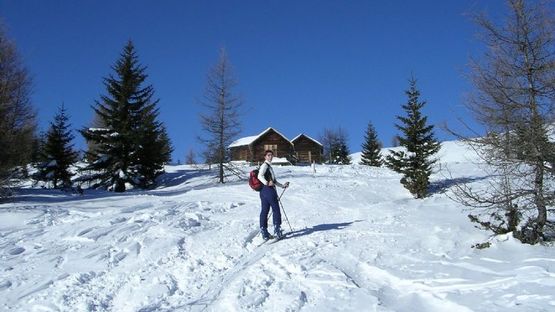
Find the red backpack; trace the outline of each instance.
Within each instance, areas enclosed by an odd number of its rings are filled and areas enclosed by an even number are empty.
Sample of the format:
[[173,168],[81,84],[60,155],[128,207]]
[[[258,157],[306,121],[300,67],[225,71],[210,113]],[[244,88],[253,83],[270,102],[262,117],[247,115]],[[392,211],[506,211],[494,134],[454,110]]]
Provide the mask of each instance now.
[[263,184],[258,178],[259,169],[255,169],[251,171],[249,175],[249,181],[248,179],[249,185],[250,187],[257,192],[261,190],[263,186]]
[[[263,188],[263,183],[258,179],[259,169],[259,168],[252,170],[249,175],[249,186],[254,190],[258,192]],[[265,174],[265,178],[269,181],[271,177],[269,168],[271,167],[268,164],[268,169]]]

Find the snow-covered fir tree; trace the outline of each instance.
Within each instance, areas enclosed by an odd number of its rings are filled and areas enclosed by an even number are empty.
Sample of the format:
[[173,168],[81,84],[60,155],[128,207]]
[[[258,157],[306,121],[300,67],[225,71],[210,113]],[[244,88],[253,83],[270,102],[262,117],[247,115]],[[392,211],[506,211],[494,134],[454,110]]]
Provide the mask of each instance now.
[[427,117],[422,115],[421,110],[426,102],[419,101],[420,93],[416,86],[416,79],[412,77],[409,81],[410,87],[406,92],[409,102],[401,107],[406,111],[406,116],[396,116],[401,123],[395,126],[403,133],[399,137],[400,146],[404,147],[404,150],[398,151],[391,151],[391,154],[386,157],[386,165],[395,171],[404,175],[400,182],[417,198],[422,198],[427,196],[429,183],[429,177],[432,172],[432,166],[435,162],[434,155],[440,150],[440,143],[434,138],[433,125],[427,125]]
[[163,165],[169,161],[172,147],[163,124],[157,120],[158,114],[157,104],[159,100],[153,100],[154,92],[152,85],[143,86],[147,77],[144,66],[140,65],[132,42],[129,41],[119,59],[113,67],[115,74],[103,80],[108,94],[102,96],[93,108],[98,118],[102,128],[85,128],[80,131],[86,140],[93,143],[94,148],[87,151],[86,156],[88,164],[82,171],[87,172],[93,172],[84,179],[94,182],[93,187],[101,187],[120,192],[126,191],[126,183],[141,187],[149,187],[155,183],[155,178],[163,172]]
[[137,145],[137,185],[143,188],[149,188],[155,185],[156,178],[163,172],[164,167],[171,159],[171,153],[173,149],[171,145],[170,140],[164,125],[157,119],[159,113],[157,108],[154,107],[157,102],[146,107],[144,111],[142,119],[138,126],[137,137],[138,140]]
[[63,187],[67,187],[71,186],[71,179],[74,174],[69,168],[74,165],[78,159],[78,152],[74,150],[72,142],[74,136],[70,127],[69,120],[63,103],[59,110],[45,135],[45,140],[41,145],[39,153],[39,162],[36,167],[37,171],[33,176],[34,180],[50,183],[53,188]]
[[377,137],[376,131],[372,123],[369,121],[365,135],[365,139],[362,148],[362,153],[361,164],[364,165],[379,167],[382,165],[382,161],[380,152],[381,148],[381,145]]
[[351,157],[349,156],[350,152],[348,148],[346,140],[346,136],[342,135],[338,136],[337,140],[332,146],[331,154],[332,156],[332,160],[331,158],[332,163],[337,164],[346,165],[351,164]]
[[325,128],[322,135],[320,135],[320,140],[324,146],[324,156],[326,163],[333,164],[350,164],[352,160],[349,155],[349,150],[347,144],[347,135],[345,131],[340,127],[335,129]]

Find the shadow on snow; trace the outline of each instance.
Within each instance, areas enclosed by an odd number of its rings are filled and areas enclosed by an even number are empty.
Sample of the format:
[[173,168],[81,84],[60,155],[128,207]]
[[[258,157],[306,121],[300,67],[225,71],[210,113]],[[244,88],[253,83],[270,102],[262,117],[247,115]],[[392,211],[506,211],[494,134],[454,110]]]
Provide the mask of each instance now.
[[342,230],[357,222],[362,222],[362,220],[357,220],[350,222],[338,223],[322,224],[316,225],[310,228],[306,228],[301,230],[297,230],[289,233],[286,237],[288,238],[292,238],[302,236],[310,235],[316,232],[330,231],[335,230]]
[[165,188],[181,185],[186,185],[190,179],[196,178],[205,175],[210,175],[211,171],[203,169],[195,169],[191,170],[179,170],[174,172],[162,174],[157,180],[156,188],[152,189],[128,189],[126,192],[118,193],[101,189],[96,189],[84,188],[84,195],[79,195],[73,192],[47,188],[35,187],[30,188],[24,187],[17,187],[13,188],[14,196],[0,202],[0,204],[9,203],[22,203],[39,202],[49,204],[62,203],[67,202],[115,197],[120,197],[140,195],[163,196],[179,194],[184,193],[193,189],[198,189],[214,187],[212,184],[201,185],[193,187],[185,187],[184,189],[173,191],[164,191]]
[[454,186],[480,181],[489,178],[486,176],[482,177],[467,177],[447,179],[437,181],[430,183],[428,190],[430,194],[438,194],[446,192],[450,188]]

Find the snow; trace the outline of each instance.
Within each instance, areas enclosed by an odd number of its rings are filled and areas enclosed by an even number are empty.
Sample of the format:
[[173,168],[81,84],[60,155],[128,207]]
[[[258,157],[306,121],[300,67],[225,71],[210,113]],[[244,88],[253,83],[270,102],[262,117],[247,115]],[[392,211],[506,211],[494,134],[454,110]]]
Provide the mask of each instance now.
[[95,132],[106,132],[111,130],[108,128],[96,128],[92,127],[94,128],[88,128],[88,131]]
[[[290,181],[292,186],[283,193],[282,202],[291,227],[283,215],[283,227],[290,236],[274,244],[262,244],[258,231],[259,197],[245,182],[237,180],[219,186],[214,178],[215,172],[200,166],[169,166],[157,190],[120,193],[89,190],[82,196],[28,186],[20,190],[16,202],[0,204],[0,311],[551,311],[555,310],[555,252],[553,247],[542,245],[523,245],[508,235],[490,237],[490,233],[475,228],[466,217],[468,210],[447,198],[451,179],[469,178],[484,186],[483,174],[472,161],[476,159],[468,148],[455,142],[442,143],[440,163],[432,179],[436,193],[423,200],[415,200],[399,183],[400,176],[388,169],[353,165],[348,166],[316,165],[316,174],[308,167],[274,167],[280,182]],[[470,246],[488,241],[492,247],[479,250]]]
[[291,162],[284,157],[274,157],[272,160],[272,164],[275,165],[291,165]]

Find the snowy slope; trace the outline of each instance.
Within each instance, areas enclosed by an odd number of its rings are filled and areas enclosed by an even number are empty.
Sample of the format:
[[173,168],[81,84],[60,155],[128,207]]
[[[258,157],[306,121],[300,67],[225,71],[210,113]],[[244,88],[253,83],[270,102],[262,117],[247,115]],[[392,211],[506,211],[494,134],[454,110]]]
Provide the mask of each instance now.
[[[293,231],[284,218],[283,228],[291,232],[288,239],[272,244],[262,244],[258,232],[259,196],[241,180],[218,186],[209,171],[185,166],[168,167],[163,186],[154,191],[119,194],[88,190],[83,197],[39,189],[24,189],[18,202],[0,205],[0,310],[6,311],[555,311],[555,253],[553,247],[521,245],[509,236],[489,238],[489,233],[474,228],[466,216],[469,212],[447,198],[448,187],[458,179],[476,179],[476,183],[484,183],[479,169],[472,162],[472,153],[453,141],[443,144],[438,172],[433,177],[435,194],[424,200],[414,200],[399,183],[399,176],[386,168],[370,168],[359,166],[317,166],[315,175],[308,167],[280,167],[275,169],[280,181],[291,181],[291,187],[284,193],[282,201]],[[489,239],[493,247],[479,251],[470,247]]]
[[[447,141],[441,143],[441,148],[438,154],[438,158],[441,163],[451,164],[464,163],[479,163],[480,159],[477,154],[473,152],[472,148],[465,144],[458,141]],[[362,152],[358,152],[350,155],[353,163],[354,164],[360,164],[362,156]],[[381,152],[382,156],[383,157],[387,156],[392,149],[397,151],[402,150],[402,147],[389,148],[383,148]]]

